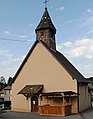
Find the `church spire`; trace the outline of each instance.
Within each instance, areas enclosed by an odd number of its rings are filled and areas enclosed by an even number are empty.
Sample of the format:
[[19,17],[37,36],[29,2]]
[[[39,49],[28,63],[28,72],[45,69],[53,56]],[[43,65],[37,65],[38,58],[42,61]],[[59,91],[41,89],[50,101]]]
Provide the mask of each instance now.
[[45,7],[45,10],[43,15],[40,21],[40,22],[35,30],[36,32],[36,39],[42,40],[48,47],[54,49],[52,50],[56,50],[56,46],[55,39],[56,29],[52,22],[52,21],[48,12],[47,7]]
[[45,11],[42,17],[40,22],[35,31],[37,31],[41,29],[45,29],[48,28],[52,30],[56,33],[56,29],[52,22],[52,21],[48,12],[47,8],[45,8]]

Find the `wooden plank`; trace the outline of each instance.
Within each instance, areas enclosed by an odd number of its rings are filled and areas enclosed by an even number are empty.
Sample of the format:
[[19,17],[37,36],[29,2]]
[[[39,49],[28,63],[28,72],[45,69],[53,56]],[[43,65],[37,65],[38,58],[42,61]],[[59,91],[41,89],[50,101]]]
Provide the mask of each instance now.
[[71,105],[67,105],[63,106],[39,106],[39,113],[45,115],[60,115],[65,116],[71,114]]

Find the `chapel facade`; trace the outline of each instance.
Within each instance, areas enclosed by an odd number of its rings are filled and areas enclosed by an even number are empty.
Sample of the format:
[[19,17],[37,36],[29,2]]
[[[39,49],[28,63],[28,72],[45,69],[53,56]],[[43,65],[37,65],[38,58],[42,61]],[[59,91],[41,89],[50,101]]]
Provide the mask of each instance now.
[[30,50],[27,54],[24,60],[21,65],[20,65],[18,70],[15,74],[12,81],[11,80],[12,88],[12,111],[29,112],[36,112],[43,115],[67,115],[80,112],[90,107],[91,107],[90,94],[88,91],[88,83],[84,76],[75,68],[63,54],[56,50],[56,38],[55,40],[56,29],[52,22],[51,18],[47,9],[46,7],[45,10],[39,24],[38,25],[35,30],[36,34],[36,40]]

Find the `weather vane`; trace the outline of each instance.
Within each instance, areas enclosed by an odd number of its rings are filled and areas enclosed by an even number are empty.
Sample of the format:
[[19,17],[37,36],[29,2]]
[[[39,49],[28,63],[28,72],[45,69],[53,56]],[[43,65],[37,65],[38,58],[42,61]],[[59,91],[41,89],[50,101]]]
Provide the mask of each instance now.
[[45,3],[45,8],[47,8],[47,3],[50,1],[48,0],[44,0],[46,1],[42,3]]

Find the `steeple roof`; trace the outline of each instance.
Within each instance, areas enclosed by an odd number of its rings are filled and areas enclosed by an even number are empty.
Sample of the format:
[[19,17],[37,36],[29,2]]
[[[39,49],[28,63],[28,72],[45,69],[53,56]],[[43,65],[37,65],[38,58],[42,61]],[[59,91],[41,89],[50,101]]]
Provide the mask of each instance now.
[[56,33],[56,29],[52,22],[52,21],[48,12],[47,8],[45,8],[45,11],[42,17],[40,22],[35,31],[38,31],[39,30],[48,28],[52,30]]

